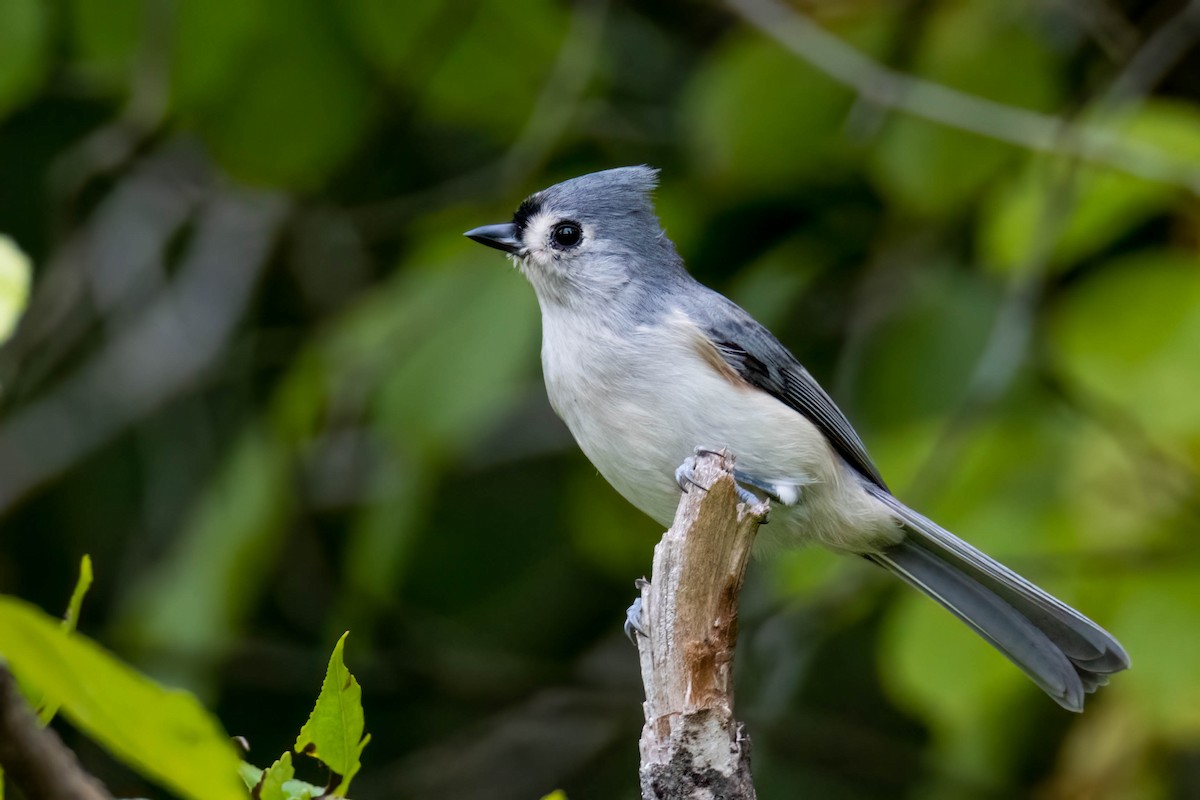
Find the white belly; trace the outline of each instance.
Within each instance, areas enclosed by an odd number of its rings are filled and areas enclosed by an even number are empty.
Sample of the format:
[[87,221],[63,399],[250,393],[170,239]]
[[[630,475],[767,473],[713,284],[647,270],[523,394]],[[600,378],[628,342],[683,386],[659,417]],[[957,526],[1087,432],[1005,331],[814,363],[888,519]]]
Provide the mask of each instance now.
[[775,508],[766,532],[860,552],[896,538],[890,516],[860,488],[817,428],[803,416],[766,393],[720,372],[704,359],[697,347],[698,330],[679,314],[654,330],[636,329],[630,338],[617,337],[604,328],[579,329],[566,320],[544,317],[543,363],[549,399],[590,461],[625,498],[665,527],[672,521],[681,491],[674,481],[675,469],[699,446],[728,449],[736,457],[738,469],[763,480],[801,484],[800,501],[790,508]]

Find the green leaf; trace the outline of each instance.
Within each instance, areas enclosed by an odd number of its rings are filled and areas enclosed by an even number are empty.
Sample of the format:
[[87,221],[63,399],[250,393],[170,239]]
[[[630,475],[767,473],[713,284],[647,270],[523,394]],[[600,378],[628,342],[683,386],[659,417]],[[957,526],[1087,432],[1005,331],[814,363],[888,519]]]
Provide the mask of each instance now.
[[129,86],[137,61],[140,43],[153,48],[154,43],[144,40],[144,23],[148,14],[154,13],[143,0],[107,0],[101,4],[91,0],[71,0],[66,18],[70,36],[70,42],[77,65],[89,80],[102,82],[117,88]]
[[843,137],[845,119],[854,101],[852,92],[808,65],[783,48],[758,36],[734,36],[709,59],[691,82],[682,107],[693,162],[707,170],[714,179],[754,186],[787,186],[825,174],[846,161],[846,144]]
[[[1155,215],[1169,210],[1184,196],[1181,188],[1092,165],[1079,165],[1074,175],[1068,211],[1051,253],[1051,265],[1063,269],[1106,248]],[[1049,203],[1060,201],[1053,189],[1054,181],[1063,173],[1063,164],[1053,158],[1037,157],[1010,180],[999,185],[986,201],[980,220],[980,257],[985,263],[998,270],[1011,271],[1029,263],[1041,219],[1054,212]],[[1163,100],[1147,101],[1135,110],[1096,125],[1122,140],[1169,156],[1183,165],[1200,166],[1200,111],[1191,105]]]
[[[422,36],[422,47],[410,49],[414,54],[405,73],[406,85],[420,96],[418,115],[437,121],[490,132],[497,140],[508,143],[518,136],[529,120],[538,96],[537,88],[543,85],[553,69],[568,22],[562,5],[548,0],[507,0],[503,3],[474,1],[458,8],[453,19],[442,17],[433,35]],[[447,42],[446,31],[455,31],[457,35]],[[513,53],[520,53],[520,58],[508,57]]]
[[428,59],[443,46],[445,31],[438,28],[439,18],[447,9],[439,3],[399,2],[392,0],[344,0],[334,6],[344,18],[348,32],[355,40],[360,51],[383,75],[394,82],[404,84],[412,80],[415,66]]
[[557,790],[541,798],[541,800],[567,800],[567,794],[562,790]]
[[[425,453],[447,455],[468,447],[496,423],[529,386],[536,350],[539,316],[531,288],[505,265],[459,249],[454,260],[415,252],[411,264],[430,264],[432,268],[411,269],[369,308],[355,322],[388,326],[388,349],[373,352],[367,348],[369,334],[359,323],[343,331],[337,344],[351,347],[356,362],[368,359],[383,370],[374,411],[380,429],[393,443]],[[367,319],[383,313],[395,317],[395,321]]]
[[260,782],[265,771],[246,761],[242,761],[238,768],[238,773],[245,784],[247,789],[253,790],[256,785]]
[[73,632],[77,627],[83,601],[94,580],[92,563],[89,555],[85,554],[81,560],[79,577],[68,604],[67,610],[62,623],[63,629],[68,632]]
[[[1174,564],[1125,577],[1122,587],[1109,587],[1119,593],[1112,629],[1120,632],[1123,644],[1133,656],[1134,668],[1113,682],[1113,689],[1127,695],[1132,701],[1131,705],[1147,718],[1146,724],[1158,734],[1184,742],[1194,741],[1200,730],[1200,681],[1196,680],[1195,666],[1200,660],[1200,637],[1191,635],[1200,616],[1200,572],[1182,558]],[[1194,533],[1190,529],[1185,535],[1188,546]]]
[[[1013,14],[1009,3],[976,2],[940,4],[927,25],[916,56],[914,71],[927,78],[988,99],[1022,107],[1045,109],[1054,105],[1056,62],[1025,16]],[[891,119],[872,154],[871,173],[877,184],[902,208],[923,215],[947,214],[979,193],[1000,170],[1020,157],[1020,150],[1006,143],[900,114]]]
[[1051,355],[1058,370],[1069,380],[1122,409],[1143,427],[1160,446],[1174,449],[1200,436],[1200,373],[1194,366],[1200,363],[1200,256],[1180,251],[1146,251],[1109,262],[1065,294],[1052,315],[1050,330]]
[[[93,581],[92,563],[89,555],[85,554],[81,560],[79,577],[68,604],[67,610],[61,624],[62,629],[69,634],[76,630],[83,600]],[[43,725],[47,725],[54,717],[58,709],[56,704],[48,702],[44,704],[38,713],[39,718]]]
[[360,757],[370,737],[364,735],[365,724],[361,700],[361,687],[343,663],[343,652],[348,632],[339,639],[331,656],[321,691],[310,717],[301,730],[294,747],[294,751],[309,755],[323,762],[338,778],[333,788],[335,794],[343,796],[361,766]]
[[4,0],[0,5],[0,119],[23,102],[35,91],[48,71],[51,29],[50,10],[53,6],[40,0]]
[[324,789],[295,779],[291,752],[286,752],[263,774],[259,789],[258,800],[307,800],[324,794]]
[[311,800],[314,798],[324,798],[329,796],[325,794],[325,789],[303,781],[293,779],[285,781],[282,785],[282,800]]
[[257,786],[258,794],[258,800],[288,800],[283,787],[285,782],[294,778],[294,769],[290,752],[284,752],[277,761],[264,771]]
[[372,98],[368,79],[330,18],[336,12],[317,0],[270,0],[260,3],[244,3],[237,0],[185,0],[179,5],[172,78],[175,101],[184,118],[196,126],[225,166],[247,180],[302,189],[317,186],[350,155],[364,133],[371,114]]
[[10,237],[0,234],[0,343],[6,341],[14,331],[28,301],[32,269],[31,262]]
[[246,762],[242,762],[239,772],[248,789],[252,791],[255,800],[310,800],[317,797],[325,797],[323,788],[295,779],[291,752],[285,752],[268,770],[262,770]]
[[141,675],[84,636],[64,632],[60,622],[21,600],[0,596],[0,652],[22,684],[35,687],[51,700],[61,705],[63,715],[76,727],[121,761],[181,797],[197,800],[246,800],[238,777],[239,758],[220,724],[188,693],[166,689]]
[[[1083,434],[1092,434],[1092,425],[1064,412],[1059,402],[1028,389],[996,406],[986,419],[959,434],[963,444],[935,499],[917,506],[924,513],[1073,606],[1083,609],[1125,639],[1122,627],[1107,625],[1106,606],[1116,607],[1111,597],[1120,575],[1072,554],[1077,550],[1097,546],[1091,529],[1073,523],[1075,502],[1096,503],[1095,495],[1111,486],[1091,487],[1084,494],[1064,475],[1072,458],[1072,444]],[[929,722],[939,761],[954,765],[956,775],[985,784],[1003,784],[1025,752],[1014,732],[1014,723],[1041,712],[1058,714],[1053,705],[1020,671],[936,603],[909,590],[886,622],[880,655],[881,675],[893,699]],[[929,426],[928,435],[936,443],[941,426]],[[927,445],[913,448],[929,454]]]
[[1024,676],[998,653],[932,600],[910,592],[901,596],[889,616],[881,645],[881,675],[899,705],[919,713],[930,725],[938,748],[960,773],[979,779],[993,778],[1005,772],[1014,748],[1001,727],[992,721],[1010,711],[1022,692],[1029,694]]

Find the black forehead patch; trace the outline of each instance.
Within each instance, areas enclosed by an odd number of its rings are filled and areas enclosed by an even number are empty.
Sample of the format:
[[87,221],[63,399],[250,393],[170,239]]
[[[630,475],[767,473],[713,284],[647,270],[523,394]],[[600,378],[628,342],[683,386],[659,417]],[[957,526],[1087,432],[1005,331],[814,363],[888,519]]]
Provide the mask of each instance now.
[[515,213],[512,221],[517,230],[518,234],[523,232],[529,220],[541,211],[542,202],[536,195],[524,200]]

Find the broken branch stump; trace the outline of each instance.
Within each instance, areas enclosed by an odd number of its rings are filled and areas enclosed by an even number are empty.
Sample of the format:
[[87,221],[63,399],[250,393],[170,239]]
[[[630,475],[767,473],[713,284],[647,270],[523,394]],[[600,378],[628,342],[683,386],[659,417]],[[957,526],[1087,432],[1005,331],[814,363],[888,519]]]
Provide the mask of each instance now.
[[727,454],[706,454],[697,458],[693,480],[706,490],[694,487],[682,496],[673,525],[654,550],[652,582],[642,584],[642,623],[648,635],[637,637],[646,701],[644,705],[645,721],[640,742],[641,759],[640,776],[643,800],[753,800],[755,794],[750,772],[749,743],[733,713],[733,658],[736,644],[738,599],[751,549],[759,525],[765,520],[769,507],[765,501],[748,507],[737,496],[732,457]]

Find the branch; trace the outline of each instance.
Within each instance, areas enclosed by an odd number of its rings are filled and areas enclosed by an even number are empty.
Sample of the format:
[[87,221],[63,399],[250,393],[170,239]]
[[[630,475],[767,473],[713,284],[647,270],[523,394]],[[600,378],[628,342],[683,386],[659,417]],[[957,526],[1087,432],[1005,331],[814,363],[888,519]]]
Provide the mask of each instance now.
[[[1063,137],[1068,122],[1060,117],[993,101],[932,81],[891,70],[817,25],[808,17],[774,0],[727,0],[738,16],[819,70],[883,108],[901,111],[930,121],[1022,147],[1032,151],[1062,155],[1105,166],[1139,177],[1181,187],[1193,194],[1200,195],[1200,171],[1162,151],[1123,139],[1099,125],[1079,126],[1077,137]],[[1165,54],[1138,65],[1135,76],[1140,79],[1165,70],[1168,60],[1179,55],[1177,41],[1193,34],[1191,3],[1185,10],[1186,30],[1170,37]]]
[[113,800],[111,796],[96,779],[83,770],[73,754],[50,729],[42,727],[17,688],[15,679],[7,669],[0,667],[0,763],[7,779],[20,789],[24,796],[44,800]]
[[638,637],[642,676],[646,692],[645,721],[641,739],[641,786],[644,800],[684,800],[717,797],[733,800],[753,800],[755,794],[750,772],[749,743],[733,714],[732,665],[737,633],[737,607],[745,570],[757,529],[769,510],[766,502],[749,507],[739,502],[732,473],[733,458],[722,453],[698,457],[693,479],[706,490],[694,489],[682,496],[674,523],[654,551],[653,583],[642,582],[642,621],[648,635]]

